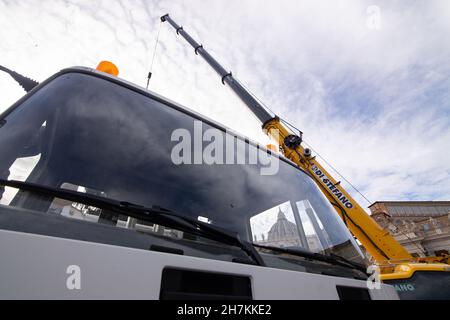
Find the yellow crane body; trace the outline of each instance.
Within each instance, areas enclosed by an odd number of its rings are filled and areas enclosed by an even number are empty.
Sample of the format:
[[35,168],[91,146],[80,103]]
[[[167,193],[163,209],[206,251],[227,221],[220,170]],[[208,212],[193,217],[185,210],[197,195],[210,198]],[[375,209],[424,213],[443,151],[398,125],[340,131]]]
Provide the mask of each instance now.
[[376,263],[380,267],[381,277],[383,281],[411,279],[417,271],[438,272],[449,274],[450,270],[449,261],[449,256],[420,258],[415,258],[386,230],[376,223],[345,189],[340,186],[340,182],[336,181],[318,161],[300,143],[294,147],[286,145],[286,140],[291,134],[285,126],[281,123],[279,118],[275,117],[263,124],[263,130],[278,143],[284,156],[295,163],[311,176],[328,199],[353,235],[358,239],[368,253],[372,256]]
[[314,157],[305,155],[305,149],[302,145],[298,145],[294,150],[286,146],[285,140],[290,134],[277,117],[270,121],[264,124],[264,128],[269,136],[277,140],[282,149],[284,155],[304,170],[309,173],[341,217],[354,236],[362,243],[364,247],[375,260],[380,264],[385,264],[389,261],[401,261],[414,259],[403,246],[402,246],[392,237],[388,231],[380,227],[364,210],[340,185]]

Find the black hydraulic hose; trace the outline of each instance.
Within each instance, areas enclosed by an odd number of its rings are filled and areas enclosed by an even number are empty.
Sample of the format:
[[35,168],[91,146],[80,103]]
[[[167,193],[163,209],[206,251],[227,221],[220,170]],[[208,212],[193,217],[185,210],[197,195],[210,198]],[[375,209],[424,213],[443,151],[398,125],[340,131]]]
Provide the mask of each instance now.
[[347,212],[339,205],[337,203],[331,202],[332,205],[338,208],[343,216],[344,220],[344,222],[347,226],[347,224],[345,220],[347,219],[361,231],[364,235],[370,242],[379,252],[382,255],[388,260],[390,260],[389,258],[379,246],[375,243],[374,242],[364,230],[364,229],[355,222],[354,221],[350,216],[348,216]]
[[9,74],[16,82],[18,82],[21,87],[27,92],[29,92],[40,83],[36,81],[22,75],[16,72],[5,67],[0,65],[0,70],[5,72]]

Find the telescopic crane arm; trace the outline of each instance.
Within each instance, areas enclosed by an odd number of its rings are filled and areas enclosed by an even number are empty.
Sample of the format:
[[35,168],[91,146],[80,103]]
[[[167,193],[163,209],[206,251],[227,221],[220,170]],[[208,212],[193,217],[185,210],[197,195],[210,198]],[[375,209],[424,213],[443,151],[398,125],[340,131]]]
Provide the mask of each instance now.
[[182,36],[194,49],[195,54],[200,55],[218,74],[221,78],[223,85],[227,84],[239,97],[260,121],[264,123],[272,119],[272,115],[268,113],[252,95],[236,81],[231,72],[226,71],[211,55],[186,32],[184,31],[183,27],[174,22],[168,14],[161,17],[162,22],[166,21],[176,30],[177,34]]
[[215,59],[180,26],[172,20],[170,16],[167,14],[161,17],[162,22],[166,21],[194,48],[195,54],[199,55],[220,75],[223,85],[227,84],[247,106],[254,115],[263,123],[262,127],[265,132],[279,143],[285,156],[307,172],[314,180],[336,210],[354,236],[358,239],[377,262],[381,264],[391,261],[413,260],[413,258],[404,247],[399,244],[389,233],[378,225],[363,209],[340,185],[311,154],[310,150],[302,147],[302,137],[289,132],[277,116],[271,114],[233,77],[232,73],[223,68]]

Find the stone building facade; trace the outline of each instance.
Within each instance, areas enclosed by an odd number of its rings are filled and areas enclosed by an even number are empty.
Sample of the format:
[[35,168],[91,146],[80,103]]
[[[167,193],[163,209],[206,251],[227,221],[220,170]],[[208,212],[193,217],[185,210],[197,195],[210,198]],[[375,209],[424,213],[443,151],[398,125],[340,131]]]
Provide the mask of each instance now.
[[373,203],[369,208],[372,214],[372,218],[385,229],[414,256],[418,257],[433,256],[450,252],[450,201],[381,201]]

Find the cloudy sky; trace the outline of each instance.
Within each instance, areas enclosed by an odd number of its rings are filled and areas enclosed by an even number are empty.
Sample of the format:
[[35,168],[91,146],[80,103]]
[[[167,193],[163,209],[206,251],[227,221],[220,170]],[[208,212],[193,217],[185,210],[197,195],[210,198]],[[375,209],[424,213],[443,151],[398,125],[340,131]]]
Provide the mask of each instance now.
[[[111,60],[119,66],[121,77],[144,87],[162,14],[167,13],[197,40],[257,96],[275,112],[301,128],[307,142],[365,194],[371,200],[450,200],[450,2],[446,0],[436,1],[319,1],[195,0],[178,1],[128,0],[0,0],[0,64],[41,81],[63,68],[76,65],[94,67],[102,60]],[[261,143],[267,143],[267,139],[261,132],[259,123],[207,65],[167,24],[162,24],[150,89],[201,113]],[[0,112],[23,95],[21,89],[7,76],[0,73]],[[352,190],[348,189],[364,207],[369,204]]]

